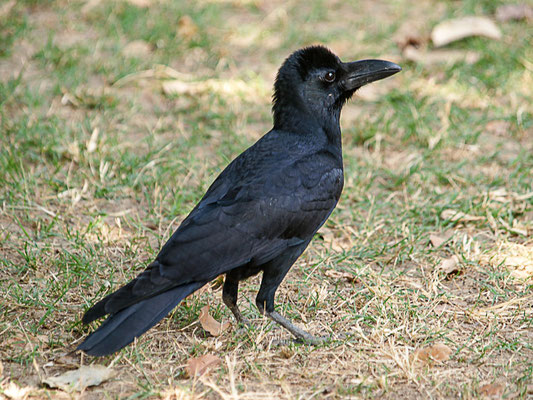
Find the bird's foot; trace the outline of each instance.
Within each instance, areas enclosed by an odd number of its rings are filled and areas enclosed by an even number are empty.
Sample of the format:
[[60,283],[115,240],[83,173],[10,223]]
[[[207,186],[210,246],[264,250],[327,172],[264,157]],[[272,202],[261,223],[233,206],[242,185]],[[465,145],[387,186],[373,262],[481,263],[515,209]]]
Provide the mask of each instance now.
[[329,337],[316,337],[310,334],[302,329],[298,327],[293,324],[288,320],[275,311],[266,314],[270,317],[270,318],[293,334],[298,342],[314,345],[319,345],[323,344],[328,341],[329,341]]
[[301,338],[299,337],[294,338],[293,341],[297,343],[302,343],[311,345],[316,346],[324,344],[330,341],[332,337],[328,336],[317,337],[307,333],[307,335],[306,336]]
[[241,316],[241,318],[237,319],[237,325],[241,327],[251,327],[252,325],[250,321],[246,318]]
[[237,322],[237,326],[242,327],[240,328],[246,327],[250,327],[251,325],[250,321],[245,317],[244,317],[239,309],[236,304],[227,304],[228,307],[234,316]]

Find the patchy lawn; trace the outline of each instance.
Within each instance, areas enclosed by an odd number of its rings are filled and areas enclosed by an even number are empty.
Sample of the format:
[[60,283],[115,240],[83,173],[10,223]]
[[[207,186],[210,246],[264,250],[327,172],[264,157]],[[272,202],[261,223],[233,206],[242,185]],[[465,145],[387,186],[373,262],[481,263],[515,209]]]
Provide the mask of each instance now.
[[[115,378],[83,391],[79,398],[158,397],[170,399],[217,398],[229,399],[416,398],[526,398],[533,395],[533,89],[532,20],[497,22],[502,38],[472,37],[447,45],[444,60],[426,56],[437,52],[427,41],[432,27],[442,20],[469,15],[493,17],[502,1],[288,1],[57,0],[4,1],[0,6],[0,335],[0,394],[9,398],[72,398],[67,392],[42,386],[41,380],[93,362],[112,367]],[[288,333],[260,317],[253,303],[260,279],[254,277],[241,286],[240,305],[254,327],[239,331],[221,300],[220,281],[184,301],[169,317],[115,356],[97,359],[69,353],[95,326],[81,326],[81,315],[95,301],[134,277],[152,258],[225,165],[271,127],[270,92],[278,66],[295,49],[313,43],[326,44],[344,60],[379,57],[399,63],[404,69],[400,74],[362,90],[344,110],[342,119],[346,183],[341,203],[279,288],[277,309],[316,336],[332,335],[332,342],[316,347],[294,343]],[[206,354],[217,356],[221,362],[200,379],[186,376],[187,361]],[[216,321],[231,321],[234,325],[214,338],[197,321],[205,304]],[[405,50],[412,43],[418,46],[416,58]]]

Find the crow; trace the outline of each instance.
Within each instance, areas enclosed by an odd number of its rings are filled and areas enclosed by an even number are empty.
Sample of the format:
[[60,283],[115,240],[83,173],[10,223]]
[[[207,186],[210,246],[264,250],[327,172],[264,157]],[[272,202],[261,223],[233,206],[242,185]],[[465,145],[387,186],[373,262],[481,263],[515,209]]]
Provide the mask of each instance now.
[[388,77],[400,71],[401,67],[391,62],[380,60],[364,60],[345,63],[324,46],[310,46],[296,51],[286,59],[279,70],[275,81],[273,100],[273,128],[229,164],[211,185],[203,197],[168,240],[152,263],[133,280],[96,303],[84,315],[82,320],[85,325],[105,315],[110,316],[76,348],[92,356],[108,355],[126,346],[156,324],[186,297],[220,275],[225,274],[222,298],[239,323],[248,323],[237,306],[238,285],[240,281],[262,272],[262,279],[256,302],[259,311],[285,328],[301,341],[313,344],[320,343],[319,339],[306,332],[275,311],[274,302],[275,293],[288,271],[335,208],[343,188],[343,165],[341,141],[340,116],[342,107],[357,89],[368,83]]

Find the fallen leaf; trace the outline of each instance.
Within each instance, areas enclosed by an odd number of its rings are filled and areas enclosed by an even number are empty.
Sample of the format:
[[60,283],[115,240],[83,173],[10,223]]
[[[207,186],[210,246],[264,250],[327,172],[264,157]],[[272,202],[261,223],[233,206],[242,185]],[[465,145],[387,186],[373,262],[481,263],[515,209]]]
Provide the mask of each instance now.
[[500,39],[502,36],[501,32],[494,22],[487,17],[471,16],[454,19],[444,21],[435,26],[431,34],[431,38],[433,43],[436,47],[440,47],[467,37],[476,36],[482,36],[494,39]]
[[438,64],[446,64],[453,65],[459,62],[464,62],[468,64],[473,64],[479,60],[481,56],[480,53],[474,51],[452,50],[440,50],[430,51],[417,49],[413,46],[408,46],[404,48],[402,55],[408,60],[426,66]]
[[486,217],[476,216],[471,215],[455,210],[451,209],[447,209],[442,211],[440,215],[441,219],[446,220],[448,220],[454,222],[468,222],[484,220],[485,218]]
[[500,383],[494,383],[490,384],[487,384],[483,385],[479,388],[479,392],[481,395],[493,398],[500,398],[503,393],[505,386],[504,384]]
[[438,268],[442,271],[448,275],[450,275],[454,274],[459,271],[458,261],[459,261],[458,257],[454,255],[454,256],[451,257],[442,261]]
[[[21,387],[11,381],[5,385],[0,385],[0,394],[7,396],[8,399],[17,400],[22,400],[27,399],[29,395],[33,388],[27,387]],[[3,399],[4,397],[0,398]]]
[[204,374],[209,369],[213,368],[217,366],[221,363],[221,359],[218,356],[210,354],[206,354],[196,358],[192,358],[187,361],[186,372],[188,377],[200,376]]
[[427,363],[433,361],[443,362],[448,360],[453,351],[447,345],[440,343],[436,343],[436,344],[419,349],[415,351],[413,356],[415,360],[418,360]]
[[446,237],[434,234],[430,234],[429,237],[430,243],[431,241],[432,246],[436,248],[439,247],[443,244],[449,239]]
[[203,329],[210,333],[213,336],[218,336],[230,327],[231,323],[228,321],[222,324],[214,319],[209,313],[209,306],[207,305],[200,310],[199,321]]
[[518,20],[529,19],[527,20],[533,19],[533,7],[529,5],[525,4],[507,4],[499,6],[496,10],[496,18],[498,21],[505,22],[512,20]]
[[141,58],[147,56],[151,53],[152,49],[150,44],[142,40],[136,40],[127,44],[122,51],[122,54],[127,57],[134,58]]
[[57,377],[49,377],[43,380],[43,383],[52,388],[59,388],[62,390],[70,392],[73,391],[80,391],[90,386],[96,386],[109,379],[113,376],[113,370],[102,365],[91,365],[89,366],[81,366],[78,370],[69,371]]
[[348,273],[348,272],[333,270],[327,270],[325,273],[326,276],[335,279],[341,280],[345,280],[349,282],[353,282],[357,281],[357,277],[353,274]]

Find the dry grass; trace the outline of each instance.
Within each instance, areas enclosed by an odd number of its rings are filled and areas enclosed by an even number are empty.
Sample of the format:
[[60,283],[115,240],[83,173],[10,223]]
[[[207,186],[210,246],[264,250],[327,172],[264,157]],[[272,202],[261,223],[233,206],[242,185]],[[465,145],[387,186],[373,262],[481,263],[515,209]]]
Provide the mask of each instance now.
[[[532,324],[533,138],[531,85],[533,70],[526,32],[532,22],[503,23],[503,41],[473,38],[455,45],[456,50],[480,52],[478,63],[441,64],[428,68],[405,61],[392,38],[404,23],[423,19],[428,26],[449,16],[493,13],[499,2],[367,1],[354,2],[202,1],[197,4],[163,1],[26,1],[0,7],[3,44],[0,48],[0,148],[0,261],[3,272],[0,282],[0,398],[52,398],[154,397],[180,399],[474,398],[483,397],[527,398],[533,394],[533,328]],[[255,326],[244,331],[233,328],[213,338],[198,323],[199,310],[207,304],[217,321],[233,320],[221,301],[220,281],[183,302],[170,317],[115,356],[97,360],[69,353],[90,330],[80,324],[81,315],[94,301],[130,279],[145,266],[228,161],[270,129],[270,88],[278,65],[294,49],[316,41],[327,44],[345,60],[377,56],[399,62],[405,70],[395,78],[370,87],[346,107],[343,117],[346,182],[341,204],[281,285],[277,298],[278,310],[315,335],[330,335],[333,341],[317,348],[291,342],[289,334],[259,317],[253,303],[260,278],[252,278],[241,289],[240,304]],[[41,386],[41,379],[93,362],[111,366],[117,375],[112,380],[74,395]],[[184,371],[189,358],[217,354],[222,363],[202,378],[187,378]]]

